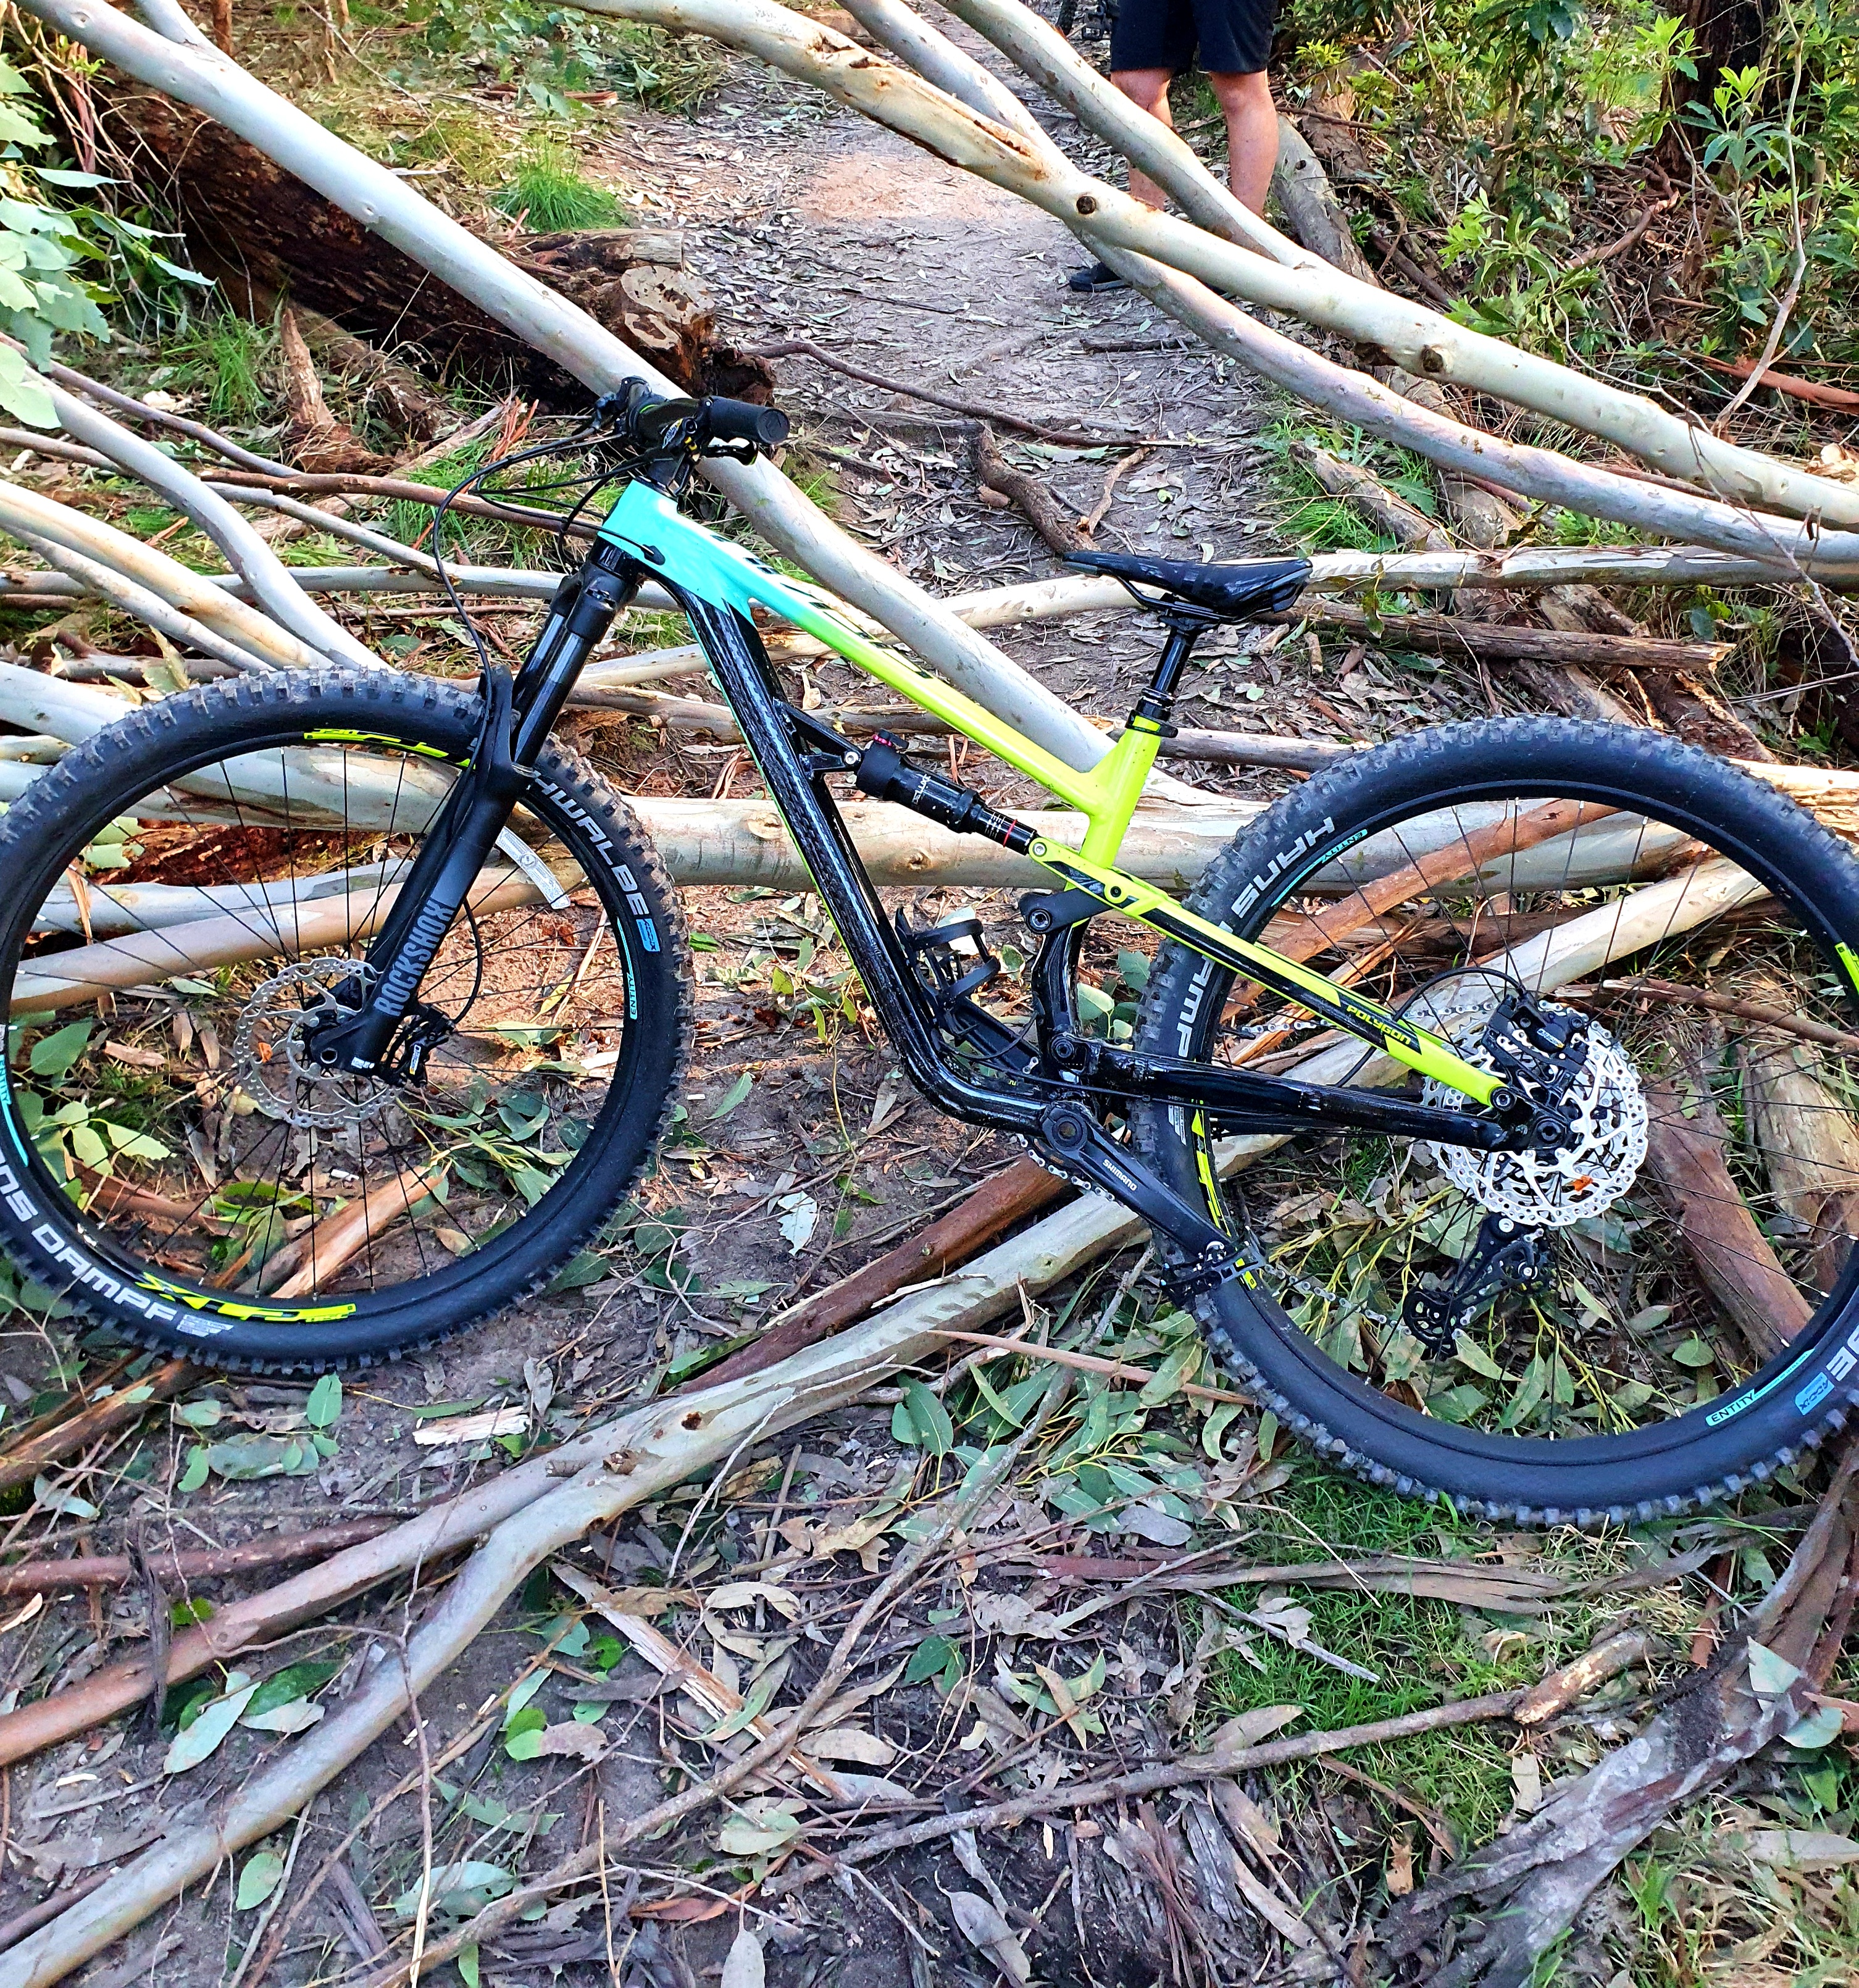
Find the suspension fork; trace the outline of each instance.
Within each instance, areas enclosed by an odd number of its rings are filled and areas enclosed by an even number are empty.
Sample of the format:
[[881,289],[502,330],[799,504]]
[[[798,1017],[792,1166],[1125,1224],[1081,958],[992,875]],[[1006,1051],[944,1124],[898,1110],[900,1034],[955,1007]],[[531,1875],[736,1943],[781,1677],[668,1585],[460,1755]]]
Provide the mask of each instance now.
[[482,682],[484,717],[470,762],[429,824],[424,842],[367,955],[371,986],[357,1013],[343,1022],[311,1030],[307,1049],[321,1067],[365,1073],[376,1070],[416,995],[419,985],[533,776],[533,766],[581,669],[617,615],[631,600],[645,576],[620,548],[602,543],[558,588],[543,629],[515,679],[499,664],[485,671]]

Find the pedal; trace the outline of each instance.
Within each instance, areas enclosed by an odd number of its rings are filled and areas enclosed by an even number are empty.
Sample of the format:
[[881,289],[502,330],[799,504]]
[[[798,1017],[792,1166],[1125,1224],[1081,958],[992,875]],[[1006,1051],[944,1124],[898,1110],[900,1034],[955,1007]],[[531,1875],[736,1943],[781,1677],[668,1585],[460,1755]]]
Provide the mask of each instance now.
[[1527,1288],[1540,1280],[1546,1267],[1543,1248],[1543,1231],[1493,1213],[1485,1215],[1472,1246],[1446,1281],[1430,1289],[1410,1290],[1403,1308],[1404,1323],[1431,1357],[1443,1358],[1453,1351],[1457,1332],[1468,1327],[1509,1289]]
[[[901,907],[894,914],[896,935],[933,1000],[939,1016],[955,1002],[970,997],[1003,972],[1000,964],[988,951],[979,918],[968,914],[933,927],[914,927]],[[975,964],[965,966],[958,945],[968,943],[974,948]]]

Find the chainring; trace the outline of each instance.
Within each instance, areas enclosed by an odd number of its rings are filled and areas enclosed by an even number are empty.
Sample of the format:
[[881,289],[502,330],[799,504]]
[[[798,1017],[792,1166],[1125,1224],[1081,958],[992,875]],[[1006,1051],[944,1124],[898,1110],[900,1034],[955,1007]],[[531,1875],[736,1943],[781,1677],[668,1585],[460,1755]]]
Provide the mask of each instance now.
[[296,962],[260,985],[241,1013],[233,1043],[233,1069],[240,1085],[265,1116],[301,1128],[329,1131],[366,1122],[378,1115],[395,1097],[394,1086],[377,1077],[328,1071],[309,1062],[303,1053],[305,1023],[326,1013],[340,1020],[356,1012],[353,1005],[336,999],[335,989],[346,984],[369,982],[372,971],[363,961],[331,958]]

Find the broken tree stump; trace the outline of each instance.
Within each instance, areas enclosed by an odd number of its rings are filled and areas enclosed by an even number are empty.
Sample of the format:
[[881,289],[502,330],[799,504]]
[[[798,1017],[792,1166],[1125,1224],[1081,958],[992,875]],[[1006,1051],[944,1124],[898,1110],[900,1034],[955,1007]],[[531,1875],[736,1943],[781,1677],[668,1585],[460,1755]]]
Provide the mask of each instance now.
[[[582,407],[587,391],[555,364],[395,248],[225,127],[150,90],[129,88],[111,93],[105,114],[112,137],[139,166],[143,183],[163,194],[180,223],[198,268],[219,278],[235,306],[265,316],[279,296],[307,306],[352,333],[417,355],[424,369],[441,377],[457,371],[514,387],[551,407]],[[575,303],[693,394],[715,392],[766,404],[772,396],[772,370],[719,340],[708,296],[684,265],[681,237],[663,229],[616,229],[525,237],[498,245],[510,261]]]

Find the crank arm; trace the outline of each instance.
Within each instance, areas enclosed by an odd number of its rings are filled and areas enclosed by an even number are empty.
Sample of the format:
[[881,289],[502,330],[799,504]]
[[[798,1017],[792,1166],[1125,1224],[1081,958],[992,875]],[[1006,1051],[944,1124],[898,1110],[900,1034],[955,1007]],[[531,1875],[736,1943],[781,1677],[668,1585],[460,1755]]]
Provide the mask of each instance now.
[[1081,1104],[1063,1102],[1049,1107],[1040,1117],[1036,1141],[1062,1174],[1079,1184],[1105,1192],[1126,1205],[1183,1252],[1189,1259],[1174,1280],[1178,1288],[1202,1288],[1239,1273],[1237,1253],[1232,1240],[1106,1133]]

